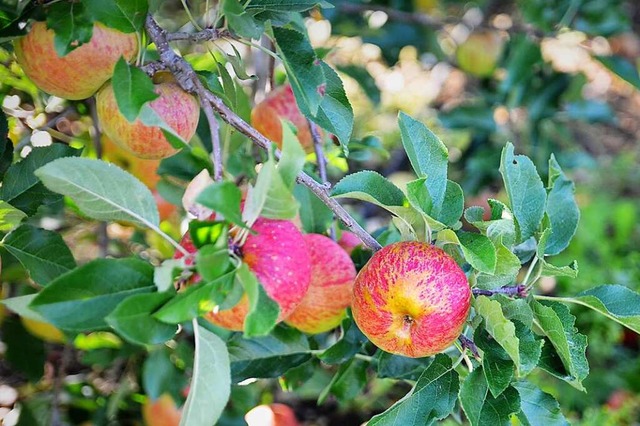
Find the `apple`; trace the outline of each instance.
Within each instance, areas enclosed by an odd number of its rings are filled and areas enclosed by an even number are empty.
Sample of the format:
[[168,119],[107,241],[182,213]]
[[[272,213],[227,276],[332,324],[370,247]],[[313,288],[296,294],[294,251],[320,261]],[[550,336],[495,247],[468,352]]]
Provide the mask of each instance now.
[[25,73],[41,90],[59,97],[74,100],[84,99],[93,95],[105,82],[111,78],[115,64],[122,57],[129,61],[136,56],[138,51],[138,42],[136,33],[124,33],[98,23],[94,23],[92,36],[89,42],[81,45],[63,57],[58,56],[54,47],[54,31],[47,28],[46,22],[35,22],[28,33],[14,43],[16,58]]
[[112,163],[129,172],[148,187],[149,189],[154,190],[160,180],[160,176],[156,173],[160,164],[160,160],[152,160],[139,158],[128,151],[121,149],[106,135],[102,135],[102,149],[103,159]]
[[341,237],[338,241],[338,245],[341,247],[350,255],[354,249],[362,244],[361,239],[355,234],[349,231],[342,231]]
[[471,34],[463,43],[459,45],[456,51],[456,57],[459,67],[465,72],[478,77],[491,77],[501,56],[503,47],[503,41],[498,32],[492,31],[478,31]]
[[181,410],[177,407],[175,402],[171,396],[165,393],[160,396],[156,401],[149,399],[143,404],[142,413],[145,426],[177,426],[180,424],[181,414]]
[[[111,82],[109,82],[96,94],[96,101],[98,117],[104,133],[121,148],[128,151],[137,157],[145,159],[154,159],[158,160],[175,154],[178,150],[171,145],[159,127],[145,125],[138,119],[131,124],[119,111]],[[188,142],[195,134],[199,118],[199,104],[193,96],[185,92],[175,82],[162,82],[155,85],[155,92],[160,96],[148,104],[156,113],[162,119],[184,140]]]
[[355,267],[348,253],[339,245],[331,239],[323,235],[315,234],[306,234],[304,238],[311,257],[311,279],[309,289],[302,301],[289,317],[285,318],[286,323],[306,333],[315,334],[330,330],[338,326],[346,314],[346,308],[350,307],[353,284],[356,274]]
[[314,144],[307,120],[302,114],[297,105],[292,89],[290,85],[284,85],[270,92],[263,101],[257,104],[252,111],[251,116],[251,124],[261,133],[276,144],[278,148],[282,148],[282,140],[283,136],[281,118],[290,121],[297,129],[297,136],[300,143],[307,153],[314,152]]
[[248,426],[297,426],[301,425],[298,421],[292,408],[287,405],[279,403],[274,403],[267,405],[260,405],[255,407],[245,414],[245,420]]
[[[311,275],[311,263],[309,251],[306,246],[303,236],[291,221],[259,218],[252,227],[253,234],[248,235],[245,242],[239,249],[242,260],[256,276],[270,298],[274,300],[280,307],[279,322],[288,317],[302,301],[309,287]],[[205,315],[206,319],[221,327],[236,331],[243,331],[244,320],[249,311],[249,301],[246,293],[235,306],[228,310],[214,311]],[[185,234],[180,244],[190,253],[195,253],[197,250],[188,234]],[[173,256],[178,259],[183,257],[182,253],[178,252]],[[193,265],[193,259],[187,259],[186,264]]]
[[471,293],[466,276],[454,259],[441,249],[424,242],[411,241],[392,244],[375,253],[369,261],[361,270],[355,280],[352,305],[353,317],[361,331],[377,346],[383,350],[391,353],[414,358],[430,356],[443,351],[452,344],[461,333],[470,310]]

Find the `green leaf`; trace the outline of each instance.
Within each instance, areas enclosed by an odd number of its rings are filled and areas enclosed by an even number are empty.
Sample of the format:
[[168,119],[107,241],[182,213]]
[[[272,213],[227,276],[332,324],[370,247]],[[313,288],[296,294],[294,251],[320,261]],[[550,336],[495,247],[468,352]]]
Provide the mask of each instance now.
[[303,334],[297,330],[280,327],[276,327],[272,334],[250,339],[243,338],[240,334],[236,334],[228,341],[228,348],[231,361],[231,368],[233,384],[249,378],[268,378],[279,377],[292,368],[302,364],[311,358],[309,343]]
[[7,233],[13,230],[20,225],[20,223],[28,216],[20,210],[15,208],[8,203],[4,201],[0,201],[0,232]]
[[575,187],[572,181],[567,179],[552,153],[549,163],[549,186],[550,190],[547,197],[546,210],[551,226],[551,233],[546,245],[545,254],[554,255],[563,251],[569,244],[577,229],[580,212],[574,197]]
[[242,215],[240,210],[240,206],[242,198],[242,194],[239,188],[231,182],[217,182],[205,188],[196,198],[196,202],[215,211],[217,214],[221,214],[227,220],[242,227],[246,227],[242,219]]
[[426,185],[432,200],[432,210],[430,214],[438,219],[443,206],[447,186],[448,150],[439,138],[430,131],[424,124],[401,112],[399,116],[399,120],[402,142],[411,163],[413,169],[418,177],[426,178]]
[[121,301],[134,294],[151,292],[155,289],[153,282],[153,267],[146,262],[133,258],[122,259],[97,259],[58,277],[39,293],[30,306],[34,310],[44,316],[50,323],[62,329],[81,332],[107,328],[105,318]]
[[515,333],[519,341],[520,365],[518,376],[522,377],[527,375],[537,366],[541,356],[542,347],[544,343],[543,339],[535,335],[529,326],[527,326],[517,320],[511,320],[517,329]]
[[518,227],[519,237],[518,241],[524,241],[531,237],[538,228],[544,215],[546,198],[546,191],[532,161],[524,155],[514,155],[514,144],[508,143],[503,150],[502,155],[500,169],[511,206]]
[[528,302],[524,299],[513,299],[500,295],[496,295],[495,298],[501,303],[503,312],[506,318],[513,321],[517,321],[525,325],[526,327],[531,328],[533,324],[533,312]]
[[477,285],[479,288],[492,289],[506,285],[513,284],[521,268],[521,264],[519,258],[508,249],[502,242],[502,235],[492,240],[496,253],[496,267],[493,275],[479,274],[477,280]]
[[152,399],[156,401],[163,393],[168,393],[176,400],[183,398],[182,392],[186,385],[186,376],[183,371],[177,368],[172,360],[178,358],[165,346],[161,346],[150,352],[142,367],[142,385],[146,394]]
[[153,314],[153,317],[163,322],[170,324],[179,324],[210,312],[218,305],[222,303],[229,294],[233,293],[236,286],[234,285],[235,271],[224,275],[211,282],[189,286],[186,290],[175,295],[172,299]]
[[360,86],[369,99],[376,105],[380,103],[381,93],[373,77],[365,67],[352,64],[341,66],[336,67],[339,71],[354,79]]
[[433,360],[433,357],[419,358],[410,358],[382,351],[378,351],[377,374],[378,378],[390,378],[416,381]]
[[[0,109],[0,182],[2,182],[4,178],[6,173],[11,166],[13,159],[14,146],[12,142],[8,136],[8,124],[5,113]],[[1,189],[0,192],[1,195]]]
[[364,334],[359,329],[353,320],[351,316],[349,316],[343,320],[341,326],[342,333],[340,339],[333,345],[325,350],[325,351],[317,357],[327,364],[341,364],[352,358],[355,354],[359,352],[362,347],[368,340]]
[[81,151],[70,147],[64,144],[55,143],[47,147],[34,148],[27,157],[15,164],[11,165],[7,171],[0,189],[0,198],[9,203],[14,207],[22,211],[29,216],[34,215],[41,204],[49,204],[61,200],[62,197],[49,191],[39,180],[37,176],[34,174],[35,170],[58,158],[75,156],[79,155]]
[[331,196],[338,198],[355,198],[363,201],[367,201],[380,206],[404,206],[406,201],[405,197],[401,190],[392,183],[377,172],[367,170],[350,174],[341,179],[334,187]]
[[151,314],[169,300],[173,296],[168,293],[152,293],[148,294],[139,294],[131,296],[123,300],[104,320],[119,333],[123,337],[133,343],[144,345],[151,345],[163,343],[172,338],[176,331],[176,326],[165,324],[153,318]]
[[506,352],[483,328],[479,327],[475,330],[474,337],[474,343],[483,351],[482,360],[482,366],[486,381],[492,396],[496,399],[510,385],[515,373],[515,365]]
[[518,414],[518,418],[524,426],[533,426],[543,424],[546,426],[564,426],[569,424],[561,411],[558,403],[553,396],[544,392],[531,382],[525,381],[519,381],[512,384],[520,395],[521,410]]
[[309,233],[317,233],[322,234],[330,227],[333,220],[333,212],[309,189],[305,185],[297,184],[294,188],[293,193],[300,205],[300,210],[299,212],[304,232]]
[[334,395],[339,401],[344,403],[358,396],[364,387],[367,381],[367,377],[366,373],[368,364],[361,360],[354,358],[339,366],[338,370],[329,383],[322,391],[318,398],[318,405],[322,405],[330,394]]
[[248,338],[262,336],[269,334],[274,327],[278,319],[280,312],[279,305],[269,297],[261,284],[255,275],[250,270],[246,263],[243,262],[237,271],[237,276],[241,283],[249,299],[249,312],[246,317],[244,323],[244,336]]
[[112,0],[108,1],[100,0],[82,0],[85,6],[88,14],[94,21],[98,21],[109,27],[125,33],[130,33],[142,30],[148,11],[148,4],[147,0]]
[[605,56],[595,55],[594,57],[603,64],[603,65],[636,88],[640,90],[640,76],[635,65],[622,57],[618,56]]
[[160,117],[150,105],[149,103],[144,103],[140,109],[138,119],[145,125],[151,127],[159,127],[167,140],[174,148],[179,149],[189,147],[188,142],[184,140],[181,136],[177,134],[175,130],[165,122],[163,118]]
[[2,244],[7,251],[17,258],[29,273],[34,282],[43,286],[48,285],[52,280],[76,267],[76,262],[71,252],[59,233],[34,227],[28,224],[24,224],[6,236]]
[[557,276],[575,278],[578,276],[578,266],[577,261],[573,261],[570,265],[561,267],[556,266],[549,263],[541,259],[541,276]]
[[510,386],[495,399],[489,392],[489,388],[487,382],[483,373],[482,368],[477,368],[470,373],[462,384],[460,391],[460,402],[472,426],[480,425],[511,426],[511,415],[520,410],[520,401],[518,392]]
[[131,175],[114,165],[103,161],[85,158],[62,158],[51,162],[34,172],[50,190],[71,197],[77,204],[80,210],[89,217],[99,220],[107,220],[126,221],[156,229],[159,223],[159,216],[155,200],[147,187]]
[[182,411],[180,426],[211,426],[217,422],[229,399],[231,386],[231,379],[229,355],[224,342],[213,333],[194,323],[195,351],[195,360],[189,394]]
[[582,382],[587,376],[589,369],[588,362],[585,355],[587,340],[586,336],[580,334],[574,326],[575,318],[569,311],[567,307],[559,303],[551,302],[542,302],[532,301],[532,306],[536,320],[545,336],[547,336],[561,360],[570,377],[569,383],[578,389],[585,391]]
[[495,271],[497,262],[496,250],[490,239],[483,235],[475,233],[460,231],[458,237],[465,258],[469,264],[477,270],[484,273],[492,275]]
[[307,110],[314,117],[318,112],[326,85],[325,76],[321,65],[306,35],[296,30],[274,27],[273,32],[278,52],[288,76],[296,99],[302,112]]
[[245,7],[249,10],[257,9],[265,11],[297,12],[302,12],[313,8],[317,6],[324,8],[333,8],[333,5],[326,1],[320,0],[253,0]]
[[229,28],[234,32],[246,38],[259,39],[264,31],[264,28],[262,24],[256,21],[252,15],[246,12],[241,4],[238,0],[224,0],[222,3],[222,10],[227,20]]
[[476,311],[485,321],[486,330],[506,352],[516,365],[517,371],[521,370],[520,349],[520,342],[516,334],[516,328],[514,323],[505,318],[500,303],[485,296],[478,296],[475,300],[474,307]]
[[277,168],[284,184],[288,189],[292,190],[296,182],[296,178],[301,171],[305,163],[305,152],[297,139],[291,126],[288,122],[282,122],[283,145],[282,152]]
[[457,398],[459,384],[457,373],[453,370],[451,359],[446,355],[438,354],[434,360],[424,371],[411,391],[382,414],[374,416],[366,425],[373,426],[384,426],[388,425],[395,426],[431,424],[436,420],[441,420],[448,416],[453,409]]
[[221,248],[214,245],[205,245],[196,252],[196,263],[197,271],[205,282],[216,280],[228,271],[232,264],[229,253],[229,249],[226,245]]
[[154,85],[150,77],[139,68],[128,64],[125,59],[121,57],[115,65],[113,77],[111,81],[115,98],[120,112],[124,115],[127,120],[132,123],[136,120],[142,108],[145,104],[158,98],[159,96],[154,89]]
[[[5,348],[3,355],[3,359],[9,366],[12,371],[19,372],[23,374],[29,380],[35,384],[40,381],[44,372],[44,368],[47,358],[43,341],[32,335],[27,331],[20,320],[16,317],[8,317],[3,321],[1,331],[3,344]],[[27,426],[32,426],[27,422],[25,422]],[[21,412],[21,420],[23,415]]]
[[27,318],[33,320],[42,322],[46,322],[48,321],[37,312],[30,308],[29,306],[33,300],[37,295],[37,293],[27,295],[14,297],[2,300],[0,300],[0,304],[5,305],[8,309],[12,311],[21,317]]
[[447,180],[445,195],[442,207],[437,217],[440,222],[449,226],[455,226],[458,221],[462,216],[464,208],[464,197],[462,189],[459,184],[450,180]]
[[93,23],[83,3],[57,2],[47,9],[47,27],[51,29],[55,32],[54,41],[54,47],[57,55],[61,57],[66,55],[76,48],[90,41],[93,34]]

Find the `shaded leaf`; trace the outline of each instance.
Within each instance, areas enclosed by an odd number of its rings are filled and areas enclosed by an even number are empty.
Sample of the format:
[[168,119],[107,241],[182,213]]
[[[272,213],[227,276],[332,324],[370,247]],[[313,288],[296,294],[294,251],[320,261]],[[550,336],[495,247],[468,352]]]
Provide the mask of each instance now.
[[511,415],[520,410],[520,402],[518,392],[510,386],[495,399],[488,391],[488,386],[482,371],[482,367],[472,371],[467,377],[463,383],[460,390],[460,401],[462,406],[472,426],[479,425],[511,426]]
[[619,56],[604,56],[596,55],[595,58],[603,64],[603,65],[636,88],[640,90],[640,76],[636,67],[630,62],[624,58]]
[[61,57],[66,55],[76,48],[90,41],[93,34],[93,23],[83,3],[57,2],[47,9],[47,27],[53,30],[55,34],[54,39],[54,46],[56,54]]
[[100,0],[82,0],[87,10],[87,14],[91,16],[93,20],[98,21],[109,27],[125,33],[130,33],[140,31],[144,25],[145,20],[148,10],[148,4],[147,0],[112,0],[108,1]]
[[136,120],[142,108],[145,104],[158,98],[159,96],[154,90],[154,85],[150,77],[143,71],[139,68],[128,64],[125,59],[121,57],[115,65],[113,77],[111,81],[115,98],[120,112],[124,115],[127,120],[132,123]]
[[261,284],[244,261],[235,273],[244,289],[249,301],[249,311],[244,321],[244,337],[254,337],[263,336],[269,334],[274,327],[278,319],[280,312],[279,305],[269,297]]
[[0,232],[7,233],[17,228],[20,224],[27,216],[25,213],[20,210],[15,208],[8,203],[4,201],[0,201]]
[[513,386],[518,392],[520,396],[521,410],[517,416],[524,426],[532,426],[542,424],[546,426],[564,426],[569,424],[562,413],[559,405],[552,395],[544,392],[531,382],[525,381],[514,382]]
[[547,198],[546,210],[551,226],[551,233],[546,243],[545,254],[554,255],[563,251],[569,244],[577,229],[580,213],[574,196],[575,188],[573,182],[566,177],[552,153],[549,163],[549,192]]

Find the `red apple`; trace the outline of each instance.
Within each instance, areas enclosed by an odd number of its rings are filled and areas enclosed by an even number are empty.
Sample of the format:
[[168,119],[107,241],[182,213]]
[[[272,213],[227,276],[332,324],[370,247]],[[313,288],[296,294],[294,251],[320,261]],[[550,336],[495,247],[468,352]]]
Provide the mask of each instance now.
[[461,333],[470,310],[471,292],[465,274],[453,259],[441,249],[423,242],[412,241],[396,243],[385,247],[376,253],[362,269],[355,280],[352,307],[354,319],[361,330],[376,346],[388,352],[409,357],[426,357],[441,352],[451,345]]
[[273,403],[268,405],[260,405],[255,407],[245,415],[245,420],[248,426],[299,426],[300,424],[297,419],[293,410],[288,405],[277,403]]
[[54,47],[54,31],[47,28],[46,22],[35,22],[26,36],[17,40],[14,45],[17,60],[27,76],[41,89],[46,92],[59,97],[75,100],[84,99],[93,95],[112,76],[114,66],[121,56],[128,60],[134,58],[138,51],[138,41],[135,33],[126,34],[98,23],[94,23],[92,36],[89,42],[78,47],[63,57],[58,56]]
[[[98,117],[105,134],[123,149],[127,150],[137,157],[147,159],[162,159],[175,154],[178,150],[169,143],[159,127],[146,126],[138,119],[131,124],[119,111],[111,82],[109,82],[96,94],[96,101]],[[194,135],[197,127],[199,116],[199,105],[196,99],[184,91],[174,82],[162,82],[155,85],[155,92],[160,96],[148,104],[183,140],[188,142]]]
[[303,236],[311,256],[311,280],[309,289],[301,303],[284,322],[306,333],[315,334],[330,330],[338,326],[346,313],[346,308],[350,306],[353,284],[356,274],[355,267],[347,252],[330,238],[317,234],[310,234]]
[[297,129],[297,136],[300,143],[307,153],[314,152],[314,146],[313,141],[307,121],[298,108],[292,89],[290,85],[284,85],[270,92],[263,101],[257,104],[252,111],[251,118],[251,124],[261,133],[276,144],[280,148],[282,149],[283,135],[281,119],[285,119],[291,122]]
[[351,232],[347,231],[343,231],[341,236],[339,240],[338,239],[338,243],[350,256],[354,249],[362,244],[361,239],[355,234]]
[[[280,307],[280,321],[291,314],[296,307],[301,303],[309,287],[311,272],[311,264],[309,252],[306,246],[303,236],[291,221],[259,218],[251,229],[257,234],[250,234],[240,249],[242,260],[257,277],[269,297],[275,301]],[[238,303],[231,309],[208,313],[205,317],[213,323],[227,329],[238,331],[243,330],[244,320],[249,311],[249,302],[246,293]],[[192,253],[196,253],[196,248],[187,233],[180,244]],[[182,253],[176,253],[175,258],[182,258]],[[193,264],[190,259],[186,264]]]
[[177,407],[175,402],[169,394],[163,394],[157,400],[153,401],[149,399],[142,407],[142,413],[145,426],[177,426],[180,424],[181,414],[181,410]]

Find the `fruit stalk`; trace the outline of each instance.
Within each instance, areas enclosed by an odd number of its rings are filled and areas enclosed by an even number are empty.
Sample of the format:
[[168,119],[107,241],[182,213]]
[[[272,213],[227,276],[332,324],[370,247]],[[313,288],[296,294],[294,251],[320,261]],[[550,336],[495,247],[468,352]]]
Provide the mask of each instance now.
[[[171,49],[168,43],[166,31],[159,26],[152,16],[148,14],[145,26],[149,36],[156,46],[160,55],[160,59],[174,75],[177,81],[184,90],[197,94],[199,98],[207,100],[222,119],[264,149],[269,149],[272,142],[266,138],[226,106],[223,101],[205,88],[200,81],[192,67]],[[306,186],[322,201],[327,205],[349,230],[358,236],[366,246],[375,251],[383,247],[355,221],[349,214],[335,199],[331,198],[327,188],[323,185],[318,183],[306,173],[302,172],[297,177],[298,182]]]

